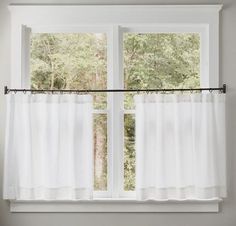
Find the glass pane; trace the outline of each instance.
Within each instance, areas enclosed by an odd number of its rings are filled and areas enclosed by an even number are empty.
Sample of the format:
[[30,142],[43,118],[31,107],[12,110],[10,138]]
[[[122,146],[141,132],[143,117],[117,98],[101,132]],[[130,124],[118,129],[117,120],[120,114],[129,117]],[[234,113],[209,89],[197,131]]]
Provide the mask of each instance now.
[[107,115],[105,114],[94,114],[94,189],[97,190],[107,190]]
[[[123,37],[124,75],[124,85],[126,89],[177,88],[195,88],[200,87],[200,36],[196,33],[156,33],[125,33]],[[125,114],[124,119],[124,129],[125,133],[124,142],[124,190],[129,191],[135,189],[135,121],[133,114]],[[125,93],[125,109],[134,109],[133,93]]]
[[124,135],[125,133],[124,142],[125,142],[124,145],[125,149],[124,150],[124,190],[128,191],[129,190],[134,190],[135,188],[135,124],[134,115],[132,114],[125,114],[124,117]]
[[[125,88],[130,89],[138,88],[142,89],[151,88],[195,88],[200,87],[200,35],[196,33],[149,33],[145,34],[131,33],[125,33],[123,38],[124,42],[123,48],[124,60],[124,66]],[[125,94],[125,108],[130,109],[134,108],[133,97],[134,94]]]
[[[31,35],[30,62],[31,88],[34,89],[106,89],[107,85],[107,41],[106,34],[100,33],[44,33],[46,34],[38,33],[34,33]],[[93,94],[95,108],[106,108],[106,93],[101,94]]]
[[[58,33],[36,34],[37,33],[31,35],[31,54],[30,63],[31,85],[31,89],[106,89],[107,73],[107,45],[106,35],[99,33],[78,33],[68,34]],[[107,190],[107,118],[106,114],[94,114],[94,186],[95,190]],[[95,108],[102,109],[106,108],[106,93],[100,93],[96,94],[93,94]]]

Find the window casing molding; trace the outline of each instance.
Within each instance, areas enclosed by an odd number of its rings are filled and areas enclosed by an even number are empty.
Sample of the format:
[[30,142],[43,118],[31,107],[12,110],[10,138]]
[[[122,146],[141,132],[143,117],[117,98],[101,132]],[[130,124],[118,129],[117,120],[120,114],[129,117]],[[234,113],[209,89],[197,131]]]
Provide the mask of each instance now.
[[[198,32],[201,38],[200,63],[201,87],[219,87],[219,15],[222,5],[132,5],[72,5],[10,5],[12,28],[11,42],[12,46],[11,53],[11,88],[25,88],[30,86],[29,65],[29,36],[31,32],[51,33],[98,32],[102,32],[107,34],[108,45],[107,49],[108,68],[107,89],[122,89],[124,85],[123,78],[122,36],[124,32],[144,32],[142,33],[157,32],[173,33],[178,32]],[[94,192],[94,196],[101,199],[108,198],[112,199],[133,198],[135,197],[135,192],[125,192],[123,189],[123,156],[124,114],[133,111],[123,109],[123,94],[112,93],[108,95],[108,104],[109,108],[106,110],[108,122],[108,178],[108,192]],[[21,203],[15,202],[11,202],[16,206],[24,208],[32,204],[25,202]],[[209,207],[213,207],[212,210],[218,210],[218,201],[214,201]],[[114,205],[117,201],[108,201],[105,206]],[[199,206],[204,205],[209,202],[202,201]],[[131,201],[131,206],[137,204],[135,201]],[[154,207],[153,211],[158,213],[158,208]],[[99,202],[94,201],[97,206]],[[106,212],[114,212],[112,211],[103,211]],[[208,208],[208,212],[212,209]]]

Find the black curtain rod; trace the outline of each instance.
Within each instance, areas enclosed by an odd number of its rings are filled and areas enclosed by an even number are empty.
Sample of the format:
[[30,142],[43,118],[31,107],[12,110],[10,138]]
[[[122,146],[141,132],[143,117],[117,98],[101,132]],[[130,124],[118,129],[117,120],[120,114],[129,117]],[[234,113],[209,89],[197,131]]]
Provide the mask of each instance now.
[[211,91],[209,92],[216,91],[221,91],[222,93],[226,93],[226,84],[223,84],[223,86],[219,88],[195,88],[189,89],[191,88],[185,89],[178,88],[176,89],[105,89],[85,90],[71,90],[67,89],[63,90],[53,89],[55,90],[49,89],[36,89],[38,90],[30,89],[9,89],[6,85],[4,88],[4,93],[5,95],[11,92],[22,92],[27,93],[25,92],[40,93],[52,93],[56,92],[63,93],[96,93],[109,92],[107,93],[114,92],[175,92],[177,91],[182,92],[191,91],[189,92],[196,91]]

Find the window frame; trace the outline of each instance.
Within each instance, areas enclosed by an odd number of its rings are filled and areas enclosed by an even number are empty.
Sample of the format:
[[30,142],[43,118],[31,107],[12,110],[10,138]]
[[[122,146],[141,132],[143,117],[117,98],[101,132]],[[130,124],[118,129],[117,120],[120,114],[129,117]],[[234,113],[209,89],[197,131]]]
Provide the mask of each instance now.
[[[48,5],[10,5],[9,8],[11,12],[11,66],[11,87],[14,88],[25,88],[29,87],[29,60],[30,56],[29,51],[29,36],[30,32],[39,32],[46,33],[61,32],[65,33],[84,32],[101,32],[107,34],[107,72],[108,70],[107,85],[107,89],[124,89],[123,61],[123,32],[138,32],[142,33],[163,32],[167,33],[186,32],[196,32],[200,33],[201,43],[200,65],[201,87],[219,87],[219,15],[222,5],[123,5]],[[131,110],[125,110],[123,105],[124,101],[124,96],[120,93],[109,93],[107,100],[107,110],[95,110],[97,112],[107,113],[108,157],[108,163],[107,192],[94,192],[95,200],[109,200],[113,202],[121,200],[129,200],[133,204],[138,203],[135,199],[135,192],[124,191],[123,185],[124,179],[124,162],[123,158],[124,142],[124,114],[134,112]],[[215,200],[212,204],[214,210],[218,209]],[[209,203],[209,201],[200,201],[200,203]],[[153,212],[159,212],[157,207]],[[11,202],[16,204],[21,202]]]

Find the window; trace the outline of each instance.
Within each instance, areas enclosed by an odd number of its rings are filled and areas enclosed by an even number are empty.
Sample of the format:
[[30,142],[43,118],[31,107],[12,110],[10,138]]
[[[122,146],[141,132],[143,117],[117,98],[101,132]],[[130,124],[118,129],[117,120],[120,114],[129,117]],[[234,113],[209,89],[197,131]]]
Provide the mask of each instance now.
[[[218,86],[218,12],[222,6],[132,6],[96,6],[11,6],[13,22],[13,31],[18,34],[12,41],[12,62],[14,66],[12,72],[12,87],[31,87],[35,89],[119,89],[126,88],[130,89],[141,88],[186,88]],[[133,199],[135,192],[135,169],[134,124],[135,126],[133,95],[111,93],[107,94],[94,94],[94,143],[94,174],[95,178],[94,191],[95,198],[125,199],[123,198]],[[43,9],[45,18],[37,19]]]

